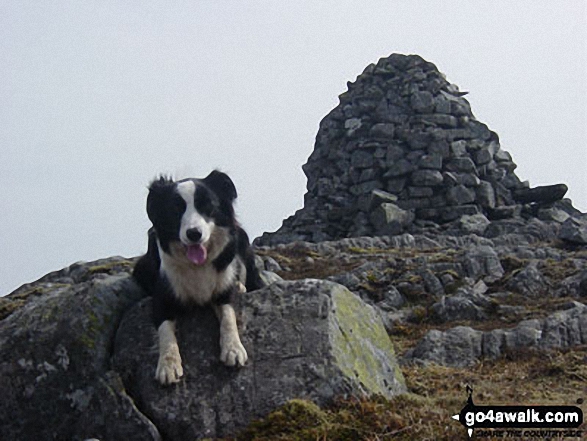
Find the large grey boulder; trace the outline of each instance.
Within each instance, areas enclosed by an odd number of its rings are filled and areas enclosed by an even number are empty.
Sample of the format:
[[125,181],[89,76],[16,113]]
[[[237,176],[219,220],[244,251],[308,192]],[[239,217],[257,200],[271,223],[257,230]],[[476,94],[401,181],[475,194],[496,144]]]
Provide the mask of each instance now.
[[129,392],[162,433],[164,439],[174,440],[226,436],[246,425],[254,418],[262,416],[293,398],[307,398],[323,405],[336,396],[380,394],[389,398],[406,390],[389,338],[377,313],[343,286],[331,282],[308,279],[294,282],[277,282],[261,290],[242,295],[238,307],[242,341],[249,355],[247,365],[240,369],[227,368],[219,362],[218,322],[210,309],[195,310],[193,316],[180,322],[178,329],[178,339],[184,365],[185,376],[177,386],[163,388],[153,379],[157,358],[152,349],[155,341],[149,318],[151,307],[150,298],[140,302],[125,317],[118,332],[114,352],[114,368],[120,372]]
[[84,264],[78,264],[48,275],[36,283],[24,286],[3,300],[4,307],[13,306],[12,312],[0,322],[0,388],[2,395],[0,402],[0,423],[2,440],[56,439],[81,440],[88,438],[139,440],[160,440],[159,432],[136,407],[133,401],[126,393],[117,373],[111,371],[109,364],[114,336],[121,318],[127,308],[143,297],[143,292],[125,272],[132,268],[131,262],[121,258],[115,258]]

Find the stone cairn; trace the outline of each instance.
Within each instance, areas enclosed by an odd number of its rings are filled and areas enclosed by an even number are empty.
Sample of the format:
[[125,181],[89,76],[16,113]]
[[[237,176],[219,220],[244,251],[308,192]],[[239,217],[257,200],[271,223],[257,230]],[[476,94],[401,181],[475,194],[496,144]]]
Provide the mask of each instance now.
[[564,184],[531,189],[514,174],[516,167],[510,154],[501,149],[498,135],[474,117],[469,103],[456,85],[449,83],[435,65],[416,55],[393,54],[367,67],[339,98],[341,103],[321,121],[313,152],[303,168],[308,180],[303,208],[285,220],[279,231],[264,234],[255,241],[256,245],[271,245],[299,240],[314,242],[350,237],[399,234],[414,225],[441,224],[453,221],[464,215],[482,214],[492,220],[520,216],[522,204],[539,201],[552,202],[563,197],[567,189]]

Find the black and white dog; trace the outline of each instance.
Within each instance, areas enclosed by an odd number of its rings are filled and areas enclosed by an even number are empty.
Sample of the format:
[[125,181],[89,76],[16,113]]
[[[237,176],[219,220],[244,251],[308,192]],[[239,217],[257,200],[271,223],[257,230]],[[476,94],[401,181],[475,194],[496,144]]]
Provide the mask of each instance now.
[[136,264],[133,275],[138,282],[152,297],[153,319],[158,332],[159,356],[155,379],[165,385],[178,382],[183,373],[180,354],[175,335],[175,321],[193,306],[212,305],[220,322],[220,360],[229,366],[244,365],[247,360],[247,353],[240,340],[234,310],[230,303],[236,292],[250,291],[260,288],[262,283],[254,262],[254,255],[247,235],[235,219],[233,203],[237,196],[234,184],[226,174],[216,170],[203,179],[186,179],[175,182],[171,178],[161,177],[151,183],[147,200],[147,212],[153,226],[149,231],[148,251]]

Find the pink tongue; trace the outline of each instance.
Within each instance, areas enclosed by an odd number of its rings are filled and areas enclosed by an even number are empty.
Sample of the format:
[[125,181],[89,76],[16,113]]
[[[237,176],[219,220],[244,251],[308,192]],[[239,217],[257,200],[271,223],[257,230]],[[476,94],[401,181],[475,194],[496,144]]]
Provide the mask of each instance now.
[[205,247],[200,244],[195,245],[191,245],[187,247],[187,258],[195,264],[197,265],[201,265],[205,263],[207,258],[207,251]]

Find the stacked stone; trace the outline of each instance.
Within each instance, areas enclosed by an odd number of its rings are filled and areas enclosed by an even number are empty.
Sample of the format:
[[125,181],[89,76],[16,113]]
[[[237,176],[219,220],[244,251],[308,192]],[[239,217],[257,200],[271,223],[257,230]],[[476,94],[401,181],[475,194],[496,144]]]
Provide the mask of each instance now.
[[284,221],[282,226],[276,233],[265,233],[256,243],[266,245],[301,240],[316,242],[347,237],[398,234],[415,220],[446,223],[467,215],[484,214],[490,219],[506,218],[519,214],[520,206],[516,204],[515,194],[528,186],[513,173],[516,167],[509,153],[501,149],[497,135],[474,117],[469,103],[456,85],[449,83],[433,64],[415,55],[394,54],[367,67],[354,83],[348,83],[348,91],[340,95],[340,104],[321,121],[313,152],[303,168],[308,180],[303,208]]

